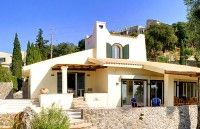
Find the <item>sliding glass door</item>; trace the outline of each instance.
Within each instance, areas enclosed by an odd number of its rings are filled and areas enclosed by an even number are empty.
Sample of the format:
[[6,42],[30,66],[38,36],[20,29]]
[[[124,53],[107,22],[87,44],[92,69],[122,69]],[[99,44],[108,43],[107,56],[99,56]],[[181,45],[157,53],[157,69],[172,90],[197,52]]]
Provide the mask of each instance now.
[[147,106],[147,99],[148,101],[147,92],[148,94],[147,89],[148,89],[147,86],[147,80],[122,80],[122,105],[130,105],[131,103],[131,98],[135,98],[137,102],[137,105],[140,106]]

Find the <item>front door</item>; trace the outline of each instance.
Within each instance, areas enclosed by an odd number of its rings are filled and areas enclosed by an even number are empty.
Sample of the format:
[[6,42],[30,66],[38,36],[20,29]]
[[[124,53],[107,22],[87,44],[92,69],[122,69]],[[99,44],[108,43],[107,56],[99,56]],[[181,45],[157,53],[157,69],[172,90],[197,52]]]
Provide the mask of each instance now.
[[135,98],[138,106],[140,107],[145,106],[147,106],[147,97],[148,99],[147,92],[148,94],[147,89],[148,89],[147,86],[147,80],[124,80],[123,78],[122,83],[122,106],[125,105],[130,105],[131,103],[131,98]]

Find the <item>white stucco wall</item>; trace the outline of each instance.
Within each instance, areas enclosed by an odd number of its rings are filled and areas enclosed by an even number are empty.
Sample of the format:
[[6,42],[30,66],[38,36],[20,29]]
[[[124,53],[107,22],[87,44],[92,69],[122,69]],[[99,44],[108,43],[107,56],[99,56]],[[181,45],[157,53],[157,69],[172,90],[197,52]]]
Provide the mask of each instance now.
[[60,107],[61,108],[65,110],[68,109],[70,109],[72,105],[73,95],[72,93],[68,94],[70,93],[66,94],[44,94],[40,95],[40,106],[45,108],[48,107],[52,106],[52,104],[56,104],[55,105]]
[[[71,54],[55,58],[44,61],[27,66],[23,67],[24,70],[29,70],[30,68],[30,73],[31,77],[30,82],[31,88],[30,90],[31,94],[31,98],[38,98],[39,93],[40,94],[39,90],[42,88],[48,88],[50,93],[57,93],[57,71],[52,71],[52,67],[57,64],[85,64],[87,60],[88,57],[93,57],[93,49],[88,49],[90,50],[87,50]],[[51,74],[54,74],[54,76],[51,76]]]
[[[150,84],[150,80],[163,80],[163,76],[162,74],[158,74],[153,72],[141,69],[137,69],[121,68],[108,68],[108,99],[109,97],[108,103],[110,107],[110,108],[119,107],[121,106],[121,79],[142,79],[147,80]],[[148,91],[150,91],[149,88]]]
[[[128,44],[129,44],[129,59],[136,61],[146,61],[147,59],[146,55],[146,51],[145,38],[143,34],[138,35],[137,37],[125,36],[114,35],[110,34],[107,28],[106,27],[106,23],[104,22],[96,22],[95,26],[94,27],[93,34],[88,38],[86,38],[86,49],[95,48],[96,48],[96,58],[106,58],[106,43],[108,43],[112,45],[116,43],[118,43],[124,46]],[[102,28],[98,26],[103,26],[103,28]]]

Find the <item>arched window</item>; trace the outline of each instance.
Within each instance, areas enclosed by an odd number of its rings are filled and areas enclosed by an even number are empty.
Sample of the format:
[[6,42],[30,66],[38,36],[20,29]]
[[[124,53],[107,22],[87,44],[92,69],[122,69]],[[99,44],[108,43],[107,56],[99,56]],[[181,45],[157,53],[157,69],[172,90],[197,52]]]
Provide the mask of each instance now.
[[117,59],[122,58],[122,46],[119,44],[113,44],[112,47],[112,58],[119,58]]

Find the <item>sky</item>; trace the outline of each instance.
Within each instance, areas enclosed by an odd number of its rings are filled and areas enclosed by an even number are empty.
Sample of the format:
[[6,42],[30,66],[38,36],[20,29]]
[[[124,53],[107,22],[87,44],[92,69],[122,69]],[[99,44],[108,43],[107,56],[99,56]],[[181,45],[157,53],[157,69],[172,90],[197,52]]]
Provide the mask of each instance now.
[[51,33],[53,36],[53,43],[56,44],[63,42],[67,42],[76,43],[87,35],[91,35],[95,21],[103,21],[107,23],[107,27],[109,30],[113,30],[117,31],[125,27],[136,25],[145,25],[147,19],[156,19],[162,22],[170,24],[180,21],[187,21],[186,16],[186,6],[184,5],[183,0],[0,0],[0,51],[12,53],[13,46],[13,42],[15,33],[18,33],[19,39],[21,44],[21,48],[24,52],[26,50],[26,46],[28,41],[35,42],[39,27],[44,31],[44,38],[50,41]]

